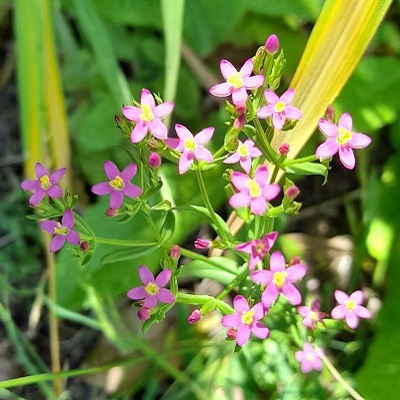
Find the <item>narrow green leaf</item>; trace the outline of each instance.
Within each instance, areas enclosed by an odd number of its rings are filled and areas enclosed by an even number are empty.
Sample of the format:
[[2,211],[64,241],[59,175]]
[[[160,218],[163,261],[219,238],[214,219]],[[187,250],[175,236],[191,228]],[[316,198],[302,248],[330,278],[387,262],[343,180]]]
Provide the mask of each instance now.
[[307,163],[301,163],[293,165],[291,165],[285,168],[286,172],[290,174],[305,175],[321,175],[325,177],[326,177],[328,172],[327,167],[321,164],[317,163],[305,162]]
[[142,248],[133,247],[115,251],[106,255],[101,259],[101,263],[103,267],[109,264],[114,264],[123,261],[128,261],[136,259],[148,254],[152,253],[157,250],[160,246],[160,244],[156,244],[151,246],[146,246]]

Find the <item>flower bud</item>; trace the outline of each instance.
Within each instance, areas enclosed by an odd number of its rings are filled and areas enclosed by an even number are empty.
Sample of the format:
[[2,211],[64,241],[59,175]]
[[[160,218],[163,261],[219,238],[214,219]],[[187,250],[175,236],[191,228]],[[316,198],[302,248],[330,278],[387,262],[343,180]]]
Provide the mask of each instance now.
[[108,208],[105,213],[106,215],[107,216],[112,218],[113,217],[117,216],[119,212],[119,209]]
[[149,309],[145,307],[141,307],[138,312],[137,315],[140,320],[145,321],[149,319],[150,317],[150,309]]
[[272,55],[276,54],[279,49],[279,41],[278,37],[274,34],[271,34],[267,39],[265,43],[265,48],[268,53]]
[[290,150],[290,145],[288,143],[284,143],[279,146],[279,151],[280,155],[282,155],[283,156],[288,154]]
[[210,249],[211,247],[212,242],[206,239],[201,238],[197,238],[194,243],[195,248],[203,250],[206,249]]
[[245,114],[241,114],[234,120],[233,127],[234,128],[240,131],[244,126],[246,122],[246,116]]
[[157,168],[160,167],[161,163],[161,158],[159,154],[155,153],[151,153],[148,158],[149,165],[153,168]]
[[198,322],[202,317],[202,313],[197,309],[196,309],[189,315],[188,319],[188,323],[190,324],[194,324]]
[[300,192],[299,188],[295,185],[291,185],[286,189],[285,194],[288,198],[293,199],[297,197],[300,193]]
[[237,331],[235,329],[231,328],[232,329],[229,329],[226,333],[228,339],[235,340],[237,335]]
[[179,246],[175,244],[175,245],[172,246],[170,253],[171,258],[176,259],[176,260],[180,258],[180,250]]
[[332,105],[328,105],[326,111],[325,110],[325,115],[326,117],[329,121],[334,122],[335,118],[335,113],[333,108]]
[[295,256],[293,257],[292,257],[289,263],[290,267],[291,265],[300,264],[301,262],[301,260],[299,256]]
[[80,245],[80,249],[84,252],[86,252],[90,249],[90,245],[88,241],[83,241]]

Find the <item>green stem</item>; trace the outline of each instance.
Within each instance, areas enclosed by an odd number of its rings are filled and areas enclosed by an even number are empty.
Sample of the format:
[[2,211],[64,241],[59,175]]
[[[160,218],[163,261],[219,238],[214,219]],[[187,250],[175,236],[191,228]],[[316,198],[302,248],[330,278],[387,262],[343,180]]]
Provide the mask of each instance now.
[[158,243],[162,243],[163,239],[161,236],[159,231],[153,219],[150,215],[148,215],[145,213],[143,213],[149,226],[152,231],[158,242]]
[[247,262],[243,267],[242,269],[236,277],[236,278],[232,280],[230,284],[225,287],[225,289],[220,292],[216,297],[217,300],[223,299],[226,295],[230,293],[230,292],[234,287],[238,285],[238,284],[248,273],[248,269]]
[[117,246],[128,247],[149,247],[158,245],[159,243],[155,241],[137,240],[126,240],[120,239],[104,238],[95,236],[94,238],[97,243],[106,244]]
[[260,121],[259,120],[257,116],[255,116],[254,121],[255,126],[257,130],[258,136],[260,139],[263,145],[267,151],[266,158],[267,158],[275,165],[279,164],[278,163],[278,159],[268,140],[266,139],[266,135]]

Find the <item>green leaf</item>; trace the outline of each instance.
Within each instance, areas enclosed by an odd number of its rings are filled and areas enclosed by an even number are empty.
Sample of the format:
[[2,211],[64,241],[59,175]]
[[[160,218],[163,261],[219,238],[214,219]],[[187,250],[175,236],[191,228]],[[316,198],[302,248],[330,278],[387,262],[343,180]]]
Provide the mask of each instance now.
[[285,167],[285,169],[286,173],[290,174],[301,175],[321,175],[327,178],[328,172],[328,171],[327,167],[319,163],[305,162],[306,163],[301,163]]
[[101,264],[103,268],[109,264],[113,264],[127,261],[131,261],[135,259],[140,258],[146,255],[150,254],[158,249],[160,245],[156,243],[152,243],[154,244],[150,246],[140,247],[135,247],[118,250],[112,252],[107,254],[101,259]]

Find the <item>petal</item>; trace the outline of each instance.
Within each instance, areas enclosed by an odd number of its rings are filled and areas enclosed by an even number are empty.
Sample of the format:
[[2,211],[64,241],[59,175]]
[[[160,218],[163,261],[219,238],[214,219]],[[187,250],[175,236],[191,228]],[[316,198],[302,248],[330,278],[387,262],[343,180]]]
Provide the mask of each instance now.
[[62,189],[59,186],[55,185],[53,186],[52,186],[47,190],[47,194],[52,198],[58,198],[62,197],[63,193]]
[[22,182],[21,181],[20,187],[25,190],[32,191],[36,190],[41,189],[41,186],[39,181],[37,180],[26,180]]
[[129,181],[136,175],[137,171],[137,166],[135,163],[131,163],[127,165],[121,173],[120,176],[124,182],[128,182]]
[[346,168],[352,170],[355,166],[355,157],[352,149],[348,146],[339,146],[339,157],[342,163]]
[[334,319],[344,319],[346,315],[347,311],[347,309],[345,305],[340,305],[332,309],[331,313],[331,317]]
[[331,157],[337,153],[339,149],[339,146],[335,138],[332,138],[325,141],[325,142],[318,146],[318,147],[315,154],[317,158],[322,159],[327,159]]
[[171,277],[172,273],[173,272],[169,269],[164,269],[166,270],[161,271],[155,279],[155,284],[159,287],[164,287],[169,281]]
[[163,123],[160,119],[156,118],[149,122],[148,126],[150,131],[153,136],[159,139],[164,140],[168,138],[168,130],[164,123]]
[[123,202],[123,192],[119,190],[115,190],[111,193],[110,200],[110,206],[112,209],[116,209],[120,208]]
[[269,201],[275,199],[279,194],[281,190],[281,187],[277,184],[269,184],[271,185],[266,185],[264,189],[263,190],[263,194],[266,198]]
[[143,88],[141,92],[141,105],[145,104],[149,105],[152,110],[155,108],[155,101],[152,95],[149,90]]
[[160,288],[156,296],[158,300],[164,303],[172,303],[175,301],[175,297],[172,292],[168,289],[164,288]]
[[130,289],[127,293],[127,295],[130,299],[135,300],[144,299],[142,298],[146,297],[147,293],[145,290],[144,286],[140,286]]
[[357,307],[356,305],[354,312],[355,310],[356,315],[361,318],[367,318],[367,319],[372,317],[372,313],[366,308],[358,305]]
[[290,304],[295,305],[297,305],[301,303],[302,299],[301,295],[299,291],[294,285],[290,283],[287,283],[282,286],[282,294],[286,297]]
[[285,263],[286,265],[285,259],[283,255],[280,251],[275,251],[271,254],[270,263],[270,269],[273,273],[275,272],[284,271],[285,269]]
[[34,193],[33,193],[29,200],[29,203],[32,205],[38,205],[43,199],[46,194],[46,191],[43,189],[39,189]]
[[249,326],[247,325],[240,324],[238,327],[236,338],[237,345],[239,346],[243,346],[249,340],[251,331],[250,330]]
[[214,133],[215,128],[213,127],[209,127],[202,130],[196,135],[194,139],[197,144],[203,145],[209,142],[211,139]]
[[180,139],[174,138],[169,138],[165,140],[165,142],[167,145],[169,147],[173,149],[177,149],[181,141]]
[[235,208],[246,207],[250,204],[251,200],[250,196],[248,194],[241,192],[234,194],[229,200],[229,203],[231,207]]
[[141,265],[138,270],[140,278],[145,286],[149,283],[154,283],[155,279],[154,280],[154,276],[152,273],[145,265]]
[[140,196],[143,192],[143,191],[140,187],[133,184],[129,182],[128,182],[126,183],[125,184],[123,190],[122,189],[123,194],[131,198],[135,198]]
[[260,108],[257,112],[257,116],[262,119],[265,119],[269,117],[274,114],[275,110],[273,105],[268,105]]
[[273,273],[272,275],[271,271],[265,270],[258,270],[250,273],[250,279],[254,282],[258,284],[262,284],[269,285],[271,282],[273,278]]
[[276,113],[276,111],[273,115],[272,119],[273,121],[273,125],[276,130],[280,130],[283,128],[286,119],[284,113]]
[[240,315],[245,311],[249,311],[250,309],[248,302],[243,296],[239,295],[235,296],[235,297],[233,301],[233,305],[236,312]]
[[346,322],[348,326],[352,329],[356,329],[359,323],[359,319],[355,313],[354,311],[351,311],[346,313]]
[[251,213],[255,215],[262,215],[266,212],[267,208],[267,203],[265,199],[265,198],[261,197],[253,198],[250,201],[250,205]]
[[239,190],[248,190],[247,183],[248,183],[250,178],[249,177],[248,175],[240,172],[234,171],[231,176],[231,181],[234,186]]
[[122,108],[122,113],[124,117],[131,121],[138,122],[142,113],[142,109],[138,107],[128,106]]
[[260,75],[256,75],[254,76],[248,77],[243,80],[244,82],[244,87],[248,90],[253,90],[260,87],[263,84],[264,80],[264,76]]
[[242,86],[243,87],[233,90],[232,95],[232,102],[236,105],[241,105],[246,103],[248,96],[246,89]]
[[78,245],[80,242],[80,237],[78,233],[74,230],[69,230],[69,231],[66,236],[66,238],[71,244]]
[[294,97],[294,89],[290,88],[284,92],[280,98],[280,101],[282,101],[286,104],[290,104]]
[[356,133],[352,132],[352,137],[348,142],[348,143],[352,148],[359,149],[367,147],[371,142],[372,140],[370,137],[364,134],[360,133]]
[[353,300],[356,304],[361,305],[364,301],[364,295],[362,291],[360,290],[358,290],[354,292],[349,296],[349,300]]
[[147,292],[144,300],[143,305],[143,306],[150,309],[155,307],[157,303],[157,297],[153,295],[149,295]]
[[136,125],[131,132],[130,138],[132,143],[137,143],[144,139],[148,132],[148,123],[140,120]]
[[255,336],[262,339],[267,339],[265,338],[269,337],[269,329],[259,322],[257,322],[252,326],[251,331]]
[[339,304],[344,304],[349,300],[349,296],[344,292],[340,290],[335,290],[334,294],[335,298]]
[[201,160],[207,161],[208,162],[212,162],[213,160],[213,156],[211,152],[209,150],[202,146],[198,146],[194,151],[194,155],[196,159]]
[[70,209],[66,209],[63,215],[61,222],[62,225],[67,228],[70,229],[74,226],[74,215],[72,210]]
[[44,165],[38,162],[35,165],[35,172],[38,179],[46,175],[48,176],[49,175],[48,171],[44,166]]
[[343,113],[338,122],[338,126],[341,127],[345,128],[346,130],[351,131],[352,129],[352,118],[350,114],[348,113]]
[[308,317],[311,311],[309,307],[304,306],[300,306],[296,308],[298,309],[297,310],[298,314],[304,318]]
[[262,303],[256,303],[251,309],[254,313],[254,317],[256,320],[260,320],[261,319],[266,315],[266,311]]
[[336,138],[338,135],[338,127],[330,121],[325,119],[320,119],[318,125],[320,130],[326,137],[331,138]]
[[228,60],[222,59],[220,63],[220,69],[222,74],[226,81],[227,80],[231,77],[231,75],[238,72],[236,69]]
[[179,138],[184,141],[188,139],[193,139],[193,134],[183,125],[179,124],[175,124],[175,130]]
[[228,327],[229,328],[238,326],[238,325],[241,321],[241,320],[240,316],[236,313],[235,314],[231,314],[227,315],[222,318],[221,323],[224,327]]
[[50,175],[49,179],[51,184],[54,185],[58,183],[64,176],[66,173],[67,169],[65,168],[61,168],[57,170],[52,174]]
[[232,91],[232,86],[226,82],[212,86],[209,92],[213,95],[217,97],[226,97],[231,95]]
[[239,153],[236,152],[231,155],[224,160],[223,163],[230,164],[232,164],[238,162],[240,160],[240,156]]
[[293,120],[299,120],[302,116],[302,114],[300,110],[295,107],[288,105],[290,106],[286,106],[284,110],[286,117]]
[[296,264],[291,266],[286,269],[287,275],[287,279],[291,281],[289,282],[294,282],[303,278],[305,275],[307,271],[307,266],[302,264]]
[[46,221],[43,221],[39,223],[42,229],[49,233],[53,234],[55,233],[54,230],[58,225],[56,221],[50,220]]
[[254,175],[254,181],[256,181],[260,186],[264,186],[268,180],[269,175],[268,170],[266,166],[261,166],[259,167],[258,167]]
[[240,165],[244,171],[248,174],[249,174],[251,170],[252,162],[250,157],[240,158]]
[[50,252],[53,253],[57,251],[65,244],[65,240],[66,240],[65,236],[59,235],[55,235],[50,244]]
[[266,89],[264,93],[264,96],[266,100],[268,103],[273,105],[279,101],[280,99],[272,90]]
[[153,111],[155,117],[159,118],[163,118],[169,115],[172,111],[174,107],[174,103],[172,102],[167,102],[157,105]]
[[181,156],[179,162],[178,168],[179,170],[179,174],[183,174],[183,173],[187,172],[191,165],[193,164],[194,156],[193,152],[190,152],[184,151]]
[[270,308],[275,302],[278,298],[279,294],[279,291],[277,287],[273,284],[269,284],[262,294],[262,302],[265,307]]
[[[249,58],[243,65],[240,70],[240,74],[241,73],[243,78],[247,78],[248,77],[252,74],[253,70],[253,62],[252,58]],[[262,78],[264,78],[263,76]]]
[[91,190],[94,194],[99,195],[106,195],[111,193],[115,190],[110,186],[109,182],[104,182],[94,185],[91,189]]
[[116,165],[111,161],[110,162],[109,160],[104,162],[104,169],[107,176],[107,177],[110,181],[115,179],[116,177],[120,175],[120,172]]
[[270,248],[271,249],[275,242],[278,236],[278,232],[277,231],[273,231],[263,236],[262,241],[265,247],[269,249],[267,250],[268,252]]

